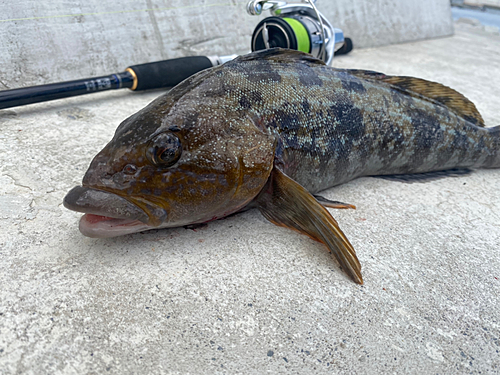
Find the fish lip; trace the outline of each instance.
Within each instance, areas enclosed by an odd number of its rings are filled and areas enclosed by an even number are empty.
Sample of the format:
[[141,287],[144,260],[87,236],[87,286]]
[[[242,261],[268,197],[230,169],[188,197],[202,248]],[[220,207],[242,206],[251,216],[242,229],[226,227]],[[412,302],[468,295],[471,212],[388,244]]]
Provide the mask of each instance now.
[[63,201],[63,205],[67,208],[74,211],[117,219],[136,220],[146,224],[149,222],[149,217],[145,211],[136,205],[124,198],[116,194],[107,191],[81,186],[76,186],[68,192]]
[[81,217],[79,224],[79,229],[82,234],[88,237],[95,238],[107,238],[120,236],[140,232],[151,229],[156,229],[140,221],[132,219],[119,219],[94,215],[86,213]]

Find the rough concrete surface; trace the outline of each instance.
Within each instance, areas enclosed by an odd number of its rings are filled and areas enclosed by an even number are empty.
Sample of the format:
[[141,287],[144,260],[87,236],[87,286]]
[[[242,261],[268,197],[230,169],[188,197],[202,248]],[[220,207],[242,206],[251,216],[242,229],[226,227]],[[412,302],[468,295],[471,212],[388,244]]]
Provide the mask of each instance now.
[[[174,0],[129,0],[113,1],[91,0],[84,1],[64,0],[28,0],[17,2],[0,0],[0,73],[0,89],[14,88],[108,74],[124,71],[127,66],[189,55],[226,55],[249,52],[252,33],[260,20],[271,15],[266,11],[260,18],[246,14],[247,0],[198,0],[194,1]],[[401,0],[397,1],[383,0],[320,0],[317,4],[320,11],[359,46],[367,47],[435,37],[453,34],[449,0]]]
[[[92,239],[82,236],[77,229],[80,214],[66,210],[61,203],[66,192],[80,181],[91,159],[111,137],[119,122],[151,101],[159,92],[137,94],[124,90],[0,111],[0,374],[209,374],[316,373],[363,374],[385,373],[432,374],[471,373],[493,374],[500,372],[500,170],[482,170],[466,176],[409,184],[373,178],[362,178],[324,192],[325,197],[355,204],[358,210],[336,210],[332,212],[355,247],[363,267],[365,286],[355,285],[321,245],[298,233],[272,225],[254,210],[215,222],[200,230],[183,229],[158,230],[111,239]],[[454,37],[353,52],[334,61],[334,66],[369,69],[436,80],[459,90],[476,103],[488,126],[499,125],[500,37],[461,24]]]

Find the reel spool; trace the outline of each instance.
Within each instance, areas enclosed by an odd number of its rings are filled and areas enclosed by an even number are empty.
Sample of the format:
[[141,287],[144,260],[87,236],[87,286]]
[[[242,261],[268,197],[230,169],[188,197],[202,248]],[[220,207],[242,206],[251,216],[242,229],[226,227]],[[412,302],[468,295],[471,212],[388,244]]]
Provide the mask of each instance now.
[[251,47],[253,51],[277,47],[293,49],[308,53],[330,64],[336,51],[344,45],[344,36],[342,30],[333,28],[329,21],[319,12],[311,0],[305,0],[308,4],[288,4],[283,1],[251,0],[247,5],[247,12],[252,15],[259,15],[265,10],[270,10],[273,16],[264,19],[257,26],[252,35]]

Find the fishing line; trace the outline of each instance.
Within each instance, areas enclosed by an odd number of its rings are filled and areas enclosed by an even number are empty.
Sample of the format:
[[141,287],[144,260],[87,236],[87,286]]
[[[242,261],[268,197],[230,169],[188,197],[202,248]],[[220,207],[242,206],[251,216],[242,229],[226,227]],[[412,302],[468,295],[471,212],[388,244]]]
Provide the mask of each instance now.
[[215,7],[234,6],[240,4],[246,3],[248,1],[235,1],[227,3],[200,4],[177,7],[150,8],[122,10],[103,12],[80,13],[78,14],[69,14],[46,16],[31,17],[21,18],[14,18],[10,19],[0,20],[0,23],[8,22],[12,22],[34,20],[50,19],[61,18],[68,18],[84,16],[97,16],[113,14],[134,13],[140,12],[159,11],[183,10],[185,9],[202,8]]

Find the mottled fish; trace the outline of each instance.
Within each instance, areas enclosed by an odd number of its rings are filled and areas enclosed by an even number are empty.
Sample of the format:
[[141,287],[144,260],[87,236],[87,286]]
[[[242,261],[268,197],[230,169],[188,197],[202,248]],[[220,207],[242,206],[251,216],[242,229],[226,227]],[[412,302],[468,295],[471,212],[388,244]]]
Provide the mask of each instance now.
[[500,168],[500,127],[487,128],[473,103],[457,92],[440,84],[409,77],[395,77],[369,71],[334,69],[309,55],[294,51],[273,49],[245,55],[223,65],[195,74],[120,124],[113,138],[93,160],[83,179],[82,185],[71,190],[63,201],[68,209],[86,213],[80,220],[80,232],[90,237],[109,237],[156,228],[174,227],[211,221],[251,207],[257,207],[272,223],[297,230],[325,244],[356,283],[362,283],[361,267],[353,248],[325,206],[335,208],[348,208],[352,205],[317,198],[312,194],[361,176],[411,174],[460,168]]

